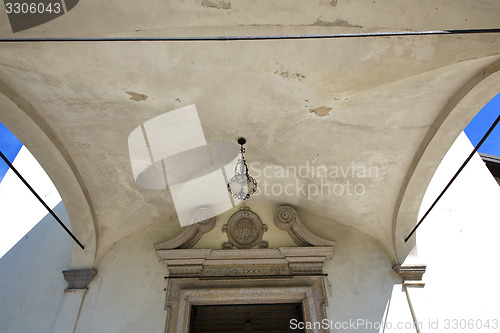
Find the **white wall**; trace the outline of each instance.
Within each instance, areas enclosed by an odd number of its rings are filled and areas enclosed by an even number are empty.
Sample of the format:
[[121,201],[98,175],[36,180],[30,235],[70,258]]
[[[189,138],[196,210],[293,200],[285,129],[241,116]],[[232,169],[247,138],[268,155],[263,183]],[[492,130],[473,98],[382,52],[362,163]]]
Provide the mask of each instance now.
[[[6,254],[0,260],[0,333],[50,333],[60,306],[67,284],[63,277],[62,271],[68,268],[71,260],[72,240],[50,215],[44,217],[44,218]],[[54,208],[55,213],[65,222],[69,224],[65,208],[61,203]]]
[[[15,174],[10,168],[0,184],[0,258],[30,230],[35,225],[47,214],[47,210],[43,206]],[[57,204],[61,202],[61,198],[55,187],[43,169],[25,146],[23,146],[16,157],[12,164],[50,208],[54,208]]]
[[[0,331],[10,333],[25,332],[50,333],[67,285],[61,272],[68,268],[71,258],[72,240],[40,203],[13,172],[10,168],[0,184]],[[58,193],[50,179],[29,151],[23,146],[12,164],[69,228],[70,223],[64,206]]]
[[308,224],[308,220],[315,217],[301,215],[304,222],[312,232],[323,237],[335,240],[336,244],[332,260],[326,262],[324,269],[332,288],[332,293],[328,298],[327,316],[333,323],[331,332],[379,332],[377,324],[383,320],[384,312],[394,284],[400,283],[400,279],[392,270],[392,263],[382,245],[371,237],[352,228],[329,221],[319,219],[320,223]]
[[[420,263],[427,264],[427,271],[424,276],[425,289],[410,289],[410,297],[418,321],[421,325],[421,332],[496,332],[500,331],[500,291],[496,284],[500,270],[497,265],[500,248],[498,240],[500,233],[500,221],[497,214],[500,201],[500,188],[484,164],[480,157],[476,154],[425,220],[417,232],[417,245]],[[474,148],[466,136],[462,133],[448,152],[436,172],[423,199],[420,216],[422,216]],[[408,303],[400,300],[405,298],[400,288],[393,291],[393,298],[398,300],[399,306],[391,305],[389,318],[394,325],[404,317],[408,319]],[[387,330],[384,332],[405,332],[405,330]],[[407,332],[416,332],[413,328]]]
[[164,307],[166,282],[164,278],[167,274],[166,267],[158,258],[153,245],[164,240],[167,234],[171,235],[176,233],[178,226],[174,224],[174,232],[162,224],[156,224],[133,234],[117,243],[105,256],[97,268],[98,273],[88,286],[89,290],[86,295],[77,327],[76,333],[109,333],[164,332],[166,314]]

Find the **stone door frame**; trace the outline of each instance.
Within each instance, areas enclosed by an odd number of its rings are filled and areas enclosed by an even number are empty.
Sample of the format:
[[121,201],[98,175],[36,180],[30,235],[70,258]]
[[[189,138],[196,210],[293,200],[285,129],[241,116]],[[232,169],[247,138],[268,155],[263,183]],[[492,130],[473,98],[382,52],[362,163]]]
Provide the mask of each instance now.
[[[230,305],[253,304],[270,304],[301,303],[304,322],[322,322],[326,317],[326,310],[327,300],[324,275],[303,276],[299,276],[272,278],[253,278],[249,277],[225,279],[201,278],[169,278],[165,307],[167,314],[165,332],[176,332],[189,333],[192,306],[204,305]],[[308,332],[329,332],[320,328],[316,329],[304,330]]]

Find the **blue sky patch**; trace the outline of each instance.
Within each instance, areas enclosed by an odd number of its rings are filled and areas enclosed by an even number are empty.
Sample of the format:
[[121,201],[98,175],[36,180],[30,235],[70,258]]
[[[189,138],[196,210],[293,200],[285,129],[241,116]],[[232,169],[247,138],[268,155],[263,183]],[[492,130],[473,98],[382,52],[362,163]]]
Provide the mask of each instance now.
[[[500,92],[486,105],[482,109],[473,119],[464,130],[467,136],[473,145],[476,146],[493,123],[500,114]],[[500,123],[488,137],[479,150],[479,152],[497,156],[500,156]]]
[[[0,149],[10,162],[12,163],[23,145],[17,138],[14,134],[12,134],[0,121]],[[2,180],[9,168],[4,161],[0,159],[0,181]]]

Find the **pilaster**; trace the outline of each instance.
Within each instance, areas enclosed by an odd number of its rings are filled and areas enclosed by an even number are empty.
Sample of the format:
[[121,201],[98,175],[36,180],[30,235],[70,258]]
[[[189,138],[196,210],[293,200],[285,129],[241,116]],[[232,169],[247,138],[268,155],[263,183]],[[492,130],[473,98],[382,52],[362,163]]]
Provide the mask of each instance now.
[[52,330],[52,333],[63,333],[74,332],[78,321],[78,319],[85,294],[88,289],[88,285],[97,273],[95,269],[83,269],[81,270],[68,270],[62,272],[66,281],[68,282],[68,287],[65,292],[61,305]]

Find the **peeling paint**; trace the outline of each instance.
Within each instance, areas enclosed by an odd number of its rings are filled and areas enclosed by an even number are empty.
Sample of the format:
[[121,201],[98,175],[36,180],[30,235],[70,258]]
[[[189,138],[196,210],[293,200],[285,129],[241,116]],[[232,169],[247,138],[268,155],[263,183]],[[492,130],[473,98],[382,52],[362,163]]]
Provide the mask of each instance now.
[[324,21],[319,18],[318,18],[316,22],[313,24],[310,25],[313,26],[336,26],[347,27],[364,28],[360,25],[353,25],[348,22],[348,21],[340,19],[337,19],[333,22]]
[[174,100],[180,103],[181,101],[181,99],[179,98],[177,98]]
[[90,148],[90,144],[86,143],[78,143],[78,146],[83,149],[87,149]]
[[147,95],[141,94],[131,91],[127,91],[126,93],[131,96],[130,99],[136,101],[145,101],[148,97]]
[[231,2],[227,2],[223,0],[215,1],[207,0],[203,0],[201,4],[204,7],[220,9],[231,9]]
[[315,115],[319,117],[323,117],[327,116],[332,109],[333,108],[326,107],[322,106],[324,107],[320,107],[313,109],[309,110],[310,113],[314,113]]
[[331,2],[330,0],[330,5],[335,6],[333,7],[337,6],[337,2],[339,1],[335,0],[332,0]]
[[289,72],[283,71],[280,72],[277,70],[273,73],[282,76],[283,78],[290,79],[297,79],[300,81],[301,81],[306,78],[303,74],[297,73],[290,74]]

